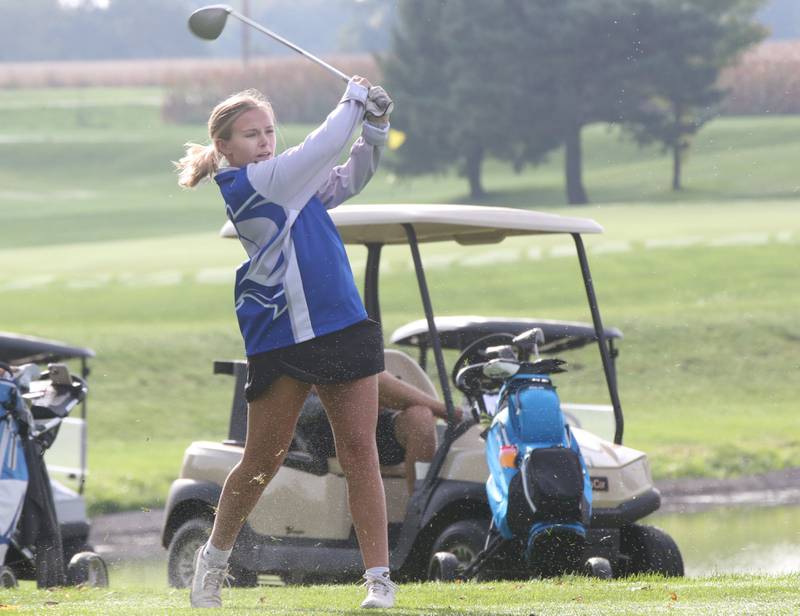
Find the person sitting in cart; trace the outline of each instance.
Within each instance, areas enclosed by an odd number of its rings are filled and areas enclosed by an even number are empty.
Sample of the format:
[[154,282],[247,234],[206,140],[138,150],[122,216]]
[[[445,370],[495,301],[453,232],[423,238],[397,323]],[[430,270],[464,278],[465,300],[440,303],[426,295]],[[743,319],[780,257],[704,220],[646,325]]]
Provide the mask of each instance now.
[[[404,463],[405,476],[409,495],[413,492],[416,479],[415,462],[431,462],[437,446],[436,418],[447,419],[447,411],[444,403],[424,393],[420,390],[385,371],[378,375],[379,399],[379,413],[376,431],[376,437],[380,466],[389,467]],[[315,453],[326,458],[336,456],[333,434],[323,406],[313,389],[302,409],[297,426]],[[455,408],[455,419],[460,422],[462,416],[461,409]]]

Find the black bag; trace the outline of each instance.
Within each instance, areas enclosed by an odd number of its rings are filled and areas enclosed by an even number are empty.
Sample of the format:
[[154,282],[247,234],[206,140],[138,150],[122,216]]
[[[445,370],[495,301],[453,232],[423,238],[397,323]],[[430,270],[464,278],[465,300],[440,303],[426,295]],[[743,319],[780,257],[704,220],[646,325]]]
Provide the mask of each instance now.
[[509,485],[508,524],[513,533],[519,537],[527,537],[531,526],[537,522],[579,523],[588,524],[588,509],[583,492],[584,485],[582,469],[579,457],[573,449],[562,447],[536,449],[527,454],[521,462],[520,471],[512,479]]

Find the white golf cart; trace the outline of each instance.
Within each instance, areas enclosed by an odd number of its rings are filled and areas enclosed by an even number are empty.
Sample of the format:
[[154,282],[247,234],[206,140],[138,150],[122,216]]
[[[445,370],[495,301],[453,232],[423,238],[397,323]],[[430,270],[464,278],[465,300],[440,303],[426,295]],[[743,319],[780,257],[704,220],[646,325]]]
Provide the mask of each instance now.
[[[35,579],[41,588],[67,583],[108,586],[107,566],[89,543],[90,526],[83,494],[87,473],[87,430],[88,360],[96,355],[91,349],[36,337],[0,332],[0,362],[9,369],[24,375],[19,381],[19,390],[30,405],[30,424],[25,432],[26,488],[17,527],[3,530],[11,536],[2,560],[9,578],[0,581],[0,587],[9,579],[13,586],[16,579]],[[4,420],[19,425],[20,418],[6,411]],[[10,444],[4,437],[0,452],[5,455],[11,454]],[[8,502],[2,504],[8,507],[15,504],[6,490],[2,495]],[[78,376],[73,376],[66,362],[75,362]],[[77,416],[69,416],[76,405],[81,409]]]
[[[330,211],[344,242],[368,247],[363,301],[371,318],[380,321],[378,284],[382,247],[392,245],[409,245],[424,310],[425,324],[416,326],[417,346],[423,333],[425,347],[433,352],[438,391],[418,362],[400,350],[386,349],[386,364],[389,371],[433,395],[442,396],[451,419],[442,427],[437,452],[426,469],[420,464],[415,493],[407,495],[402,465],[383,469],[389,521],[390,565],[398,579],[426,579],[435,553],[452,552],[465,564],[483,548],[491,516],[486,495],[487,468],[481,426],[470,420],[459,424],[453,420],[454,403],[440,338],[419,250],[420,242],[456,242],[463,245],[494,244],[510,236],[568,235],[573,239],[593,324],[581,326],[591,330],[598,347],[610,401],[611,441],[574,425],[574,431],[593,480],[593,509],[586,550],[587,557],[602,557],[611,563],[615,577],[644,571],[682,576],[683,565],[678,548],[669,536],[657,529],[635,523],[660,507],[660,496],[653,484],[646,454],[623,446],[623,416],[617,391],[611,339],[620,336],[603,328],[581,235],[602,232],[601,226],[591,220],[509,208],[449,205],[348,205]],[[345,479],[336,459],[317,456],[298,432],[283,465],[250,516],[234,548],[231,563],[237,585],[254,585],[259,573],[278,575],[287,583],[355,579],[363,569],[348,508]],[[227,441],[193,443],[187,448],[179,478],[172,484],[167,503],[161,544],[169,551],[168,575],[170,585],[184,587],[191,581],[193,552],[207,538],[224,478],[241,457],[246,421],[244,396],[245,364],[241,361],[216,361],[213,371],[234,376],[234,393]],[[527,577],[517,553],[500,553],[490,569],[500,577]],[[580,420],[583,407],[574,404],[565,414]],[[233,238],[233,227],[225,226],[221,234]]]

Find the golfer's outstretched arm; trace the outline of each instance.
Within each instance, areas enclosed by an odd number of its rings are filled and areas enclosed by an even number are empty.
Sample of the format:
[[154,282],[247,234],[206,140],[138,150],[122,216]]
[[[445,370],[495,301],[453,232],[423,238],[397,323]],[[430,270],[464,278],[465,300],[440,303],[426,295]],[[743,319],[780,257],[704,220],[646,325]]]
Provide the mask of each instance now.
[[382,149],[388,139],[389,123],[379,126],[364,121],[361,135],[351,148],[349,158],[344,164],[333,168],[327,180],[317,194],[327,209],[334,208],[356,194],[360,193],[370,180],[376,171],[380,161]]
[[364,115],[364,105],[369,90],[352,79],[339,104],[319,127],[306,137],[303,143],[287,150],[275,158],[249,165],[247,169],[248,179],[257,192],[272,202],[290,209],[301,209],[326,181],[332,169]]

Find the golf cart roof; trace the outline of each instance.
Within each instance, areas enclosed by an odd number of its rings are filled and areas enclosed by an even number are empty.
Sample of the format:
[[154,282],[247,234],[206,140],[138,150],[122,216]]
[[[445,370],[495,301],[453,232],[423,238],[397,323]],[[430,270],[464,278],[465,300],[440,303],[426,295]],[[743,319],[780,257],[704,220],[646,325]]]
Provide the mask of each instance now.
[[[501,242],[506,236],[567,233],[571,234],[602,233],[603,228],[592,219],[570,217],[529,210],[503,207],[433,204],[371,204],[341,206],[330,211],[331,216],[344,242],[354,244],[408,244],[408,239],[402,224],[413,224],[418,242],[453,241],[467,245]],[[223,237],[237,237],[233,225],[229,220],[223,227],[220,233]]]
[[95,356],[95,352],[89,348],[75,347],[57,341],[5,332],[0,332],[0,361],[13,364],[54,362],[74,358],[89,358]]
[[[490,334],[505,333],[516,335],[535,327],[542,328],[546,342],[540,348],[543,353],[554,353],[579,348],[597,340],[594,327],[588,323],[539,319],[533,318],[519,319],[496,317],[466,316],[435,317],[435,322],[442,348],[462,350],[475,341]],[[427,320],[421,319],[402,326],[392,333],[391,342],[395,344],[428,349],[431,345]],[[612,327],[604,327],[606,339],[623,338],[621,331]]]

